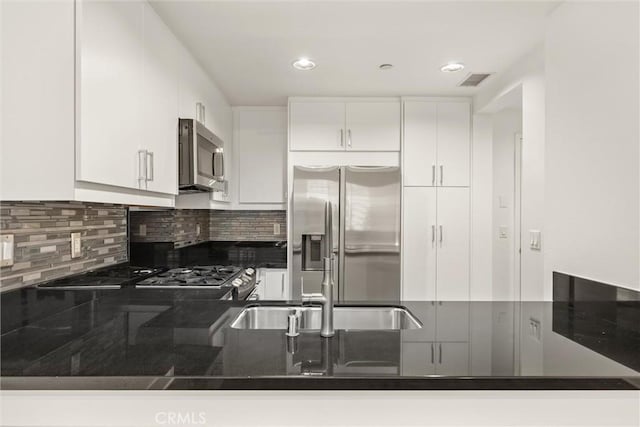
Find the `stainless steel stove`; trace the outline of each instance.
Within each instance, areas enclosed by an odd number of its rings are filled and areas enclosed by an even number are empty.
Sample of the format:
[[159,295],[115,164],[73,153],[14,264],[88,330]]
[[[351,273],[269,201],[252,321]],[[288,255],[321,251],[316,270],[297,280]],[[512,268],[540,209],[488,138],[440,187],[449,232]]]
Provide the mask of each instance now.
[[186,289],[223,288],[235,289],[234,293],[237,299],[244,299],[253,291],[256,281],[255,269],[251,268],[243,268],[235,266],[219,265],[214,265],[210,266],[195,266],[171,269],[141,281],[136,284],[136,288],[156,289],[160,288],[169,289]]

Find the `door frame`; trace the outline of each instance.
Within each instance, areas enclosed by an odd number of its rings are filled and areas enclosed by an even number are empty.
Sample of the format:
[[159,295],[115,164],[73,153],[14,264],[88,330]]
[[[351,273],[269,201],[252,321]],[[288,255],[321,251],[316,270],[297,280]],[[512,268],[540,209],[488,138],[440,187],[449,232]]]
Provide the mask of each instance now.
[[522,247],[522,214],[521,210],[522,196],[522,149],[523,139],[521,131],[514,134],[514,217],[513,248],[512,246],[514,264],[513,275],[513,295],[515,301],[520,301],[521,297],[521,269]]
[[514,134],[514,216],[513,249],[513,286],[514,308],[513,318],[514,322],[514,345],[513,349],[514,353],[514,364],[513,368],[515,374],[520,374],[521,370],[520,360],[521,344],[520,339],[522,334],[517,332],[521,330],[521,306],[522,260],[522,153],[523,137],[521,131]]

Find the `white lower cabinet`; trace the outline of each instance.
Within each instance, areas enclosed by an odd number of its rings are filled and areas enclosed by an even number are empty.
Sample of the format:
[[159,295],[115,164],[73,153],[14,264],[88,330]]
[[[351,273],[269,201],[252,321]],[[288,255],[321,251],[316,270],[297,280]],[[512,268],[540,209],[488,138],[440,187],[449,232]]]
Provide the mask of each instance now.
[[469,276],[470,232],[469,189],[465,187],[440,188],[428,187],[405,187],[403,205],[403,300],[409,301],[415,300],[462,301],[469,299]]
[[287,269],[261,269],[259,274],[260,282],[257,287],[258,287],[257,293],[260,300],[288,300],[290,296]]

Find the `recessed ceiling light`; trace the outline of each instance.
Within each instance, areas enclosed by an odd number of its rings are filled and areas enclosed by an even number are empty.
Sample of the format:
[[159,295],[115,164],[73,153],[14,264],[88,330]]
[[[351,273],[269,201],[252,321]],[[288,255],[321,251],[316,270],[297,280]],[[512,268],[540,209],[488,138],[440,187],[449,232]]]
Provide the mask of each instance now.
[[464,69],[464,64],[455,62],[451,62],[441,66],[441,71],[444,72],[455,72],[460,71]]
[[384,70],[388,70],[393,68],[393,64],[385,63],[380,65],[379,64],[379,69]]
[[303,58],[298,59],[292,63],[292,66],[297,69],[305,71],[314,69],[316,66],[315,62],[308,58]]

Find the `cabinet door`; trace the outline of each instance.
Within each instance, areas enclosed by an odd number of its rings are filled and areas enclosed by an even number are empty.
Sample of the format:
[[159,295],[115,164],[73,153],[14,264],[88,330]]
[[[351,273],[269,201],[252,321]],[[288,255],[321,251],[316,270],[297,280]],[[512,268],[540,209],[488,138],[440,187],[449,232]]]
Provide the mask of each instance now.
[[340,102],[291,102],[289,106],[290,148],[295,151],[344,151],[346,137],[344,133],[345,117],[345,104]]
[[436,294],[436,189],[427,187],[404,187],[403,229],[403,277],[402,300],[435,300]]
[[470,254],[469,231],[469,189],[461,187],[455,188],[437,188],[437,221],[438,225],[437,236],[437,283],[436,296],[439,301],[458,300],[469,300],[469,258]]
[[438,166],[438,186],[469,186],[470,152],[470,105],[466,102],[440,102],[437,107],[437,134],[438,144],[437,148]]
[[435,363],[435,343],[429,342],[402,342],[402,357],[401,374],[404,376],[419,376],[435,374],[436,367]]
[[80,141],[77,147],[78,155],[77,180],[130,188],[146,188],[145,180],[138,180],[139,170],[137,151],[144,148],[144,140],[142,132],[142,103],[143,99],[141,85],[144,75],[143,18],[144,3],[137,1],[122,2],[81,2],[78,35],[80,43],[79,85],[80,89],[79,126]]
[[454,341],[465,342],[469,341],[469,309],[470,311],[469,303],[460,301],[454,302],[445,302],[439,301],[436,305],[436,336],[438,341]]
[[204,101],[200,95],[202,83],[198,65],[186,49],[180,45],[178,55],[179,73],[178,96],[178,108],[179,118],[196,119],[196,104]]
[[404,145],[403,149],[404,167],[404,186],[436,186],[437,160],[436,154],[437,144],[437,104],[433,102],[404,102]]
[[400,147],[400,102],[348,102],[346,106],[346,148],[350,151],[399,151]]
[[144,28],[144,75],[143,88],[144,92],[143,127],[143,145],[151,153],[147,163],[149,181],[147,183],[148,190],[166,193],[177,194],[177,134],[178,112],[178,42],[168,28],[149,4],[145,3]]
[[288,282],[285,270],[266,270],[264,277],[264,295],[265,295],[264,299],[269,300],[284,300],[288,299]]
[[238,170],[239,203],[284,203],[286,167],[286,112],[282,110],[254,110],[249,111],[238,111],[235,116],[237,134],[235,140],[239,171]]
[[435,370],[437,374],[443,375],[462,376],[469,375],[469,346],[468,342],[440,342],[436,344],[436,366]]

